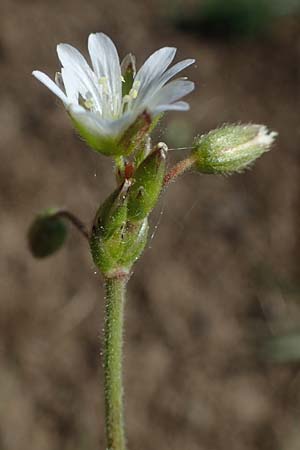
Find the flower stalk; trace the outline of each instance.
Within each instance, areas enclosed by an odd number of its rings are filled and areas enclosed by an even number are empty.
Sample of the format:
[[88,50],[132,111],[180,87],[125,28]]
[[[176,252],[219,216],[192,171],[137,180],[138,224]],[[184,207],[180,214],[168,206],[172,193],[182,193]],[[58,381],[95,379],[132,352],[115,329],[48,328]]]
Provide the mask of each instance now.
[[86,226],[79,218],[69,211],[64,209],[61,209],[56,212],[53,217],[60,217],[65,219],[69,221],[81,234],[85,239],[89,240],[89,231],[88,231]]
[[165,176],[164,178],[163,185],[165,187],[176,180],[179,176],[183,175],[186,172],[191,169],[195,162],[195,157],[191,156],[187,158],[178,162],[175,166],[173,166]]
[[107,450],[125,450],[126,446],[124,426],[123,407],[122,359],[124,314],[125,294],[128,276],[121,274],[111,278],[105,278],[105,316],[104,339],[104,380],[105,402],[105,418],[106,428]]

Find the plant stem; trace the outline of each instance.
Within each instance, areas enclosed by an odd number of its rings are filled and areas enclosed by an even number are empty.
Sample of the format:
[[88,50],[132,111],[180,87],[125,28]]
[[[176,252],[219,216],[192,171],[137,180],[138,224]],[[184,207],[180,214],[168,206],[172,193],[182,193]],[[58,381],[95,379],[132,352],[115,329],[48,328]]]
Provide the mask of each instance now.
[[126,287],[128,276],[120,275],[110,278],[105,278],[105,290],[106,294],[105,315],[104,344],[104,377],[105,399],[106,434],[107,442],[107,450],[125,450],[126,446],[125,441],[123,410],[123,395],[122,372],[122,356],[123,336],[124,308]]
[[172,182],[176,180],[176,178],[183,174],[188,170],[191,169],[195,162],[195,160],[193,156],[191,156],[187,158],[183,160],[182,160],[175,165],[170,170],[165,176],[164,178],[164,182],[163,186],[165,187],[171,183]]
[[61,217],[71,222],[86,239],[89,240],[89,233],[85,225],[73,214],[67,210],[60,209],[52,216],[55,217]]

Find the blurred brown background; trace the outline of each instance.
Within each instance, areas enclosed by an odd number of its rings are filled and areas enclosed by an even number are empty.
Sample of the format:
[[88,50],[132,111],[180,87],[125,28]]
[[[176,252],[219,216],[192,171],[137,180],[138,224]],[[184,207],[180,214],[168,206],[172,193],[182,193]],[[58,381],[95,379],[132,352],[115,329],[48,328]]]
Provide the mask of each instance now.
[[[98,205],[113,188],[111,163],[108,159],[92,152],[75,136],[68,118],[58,100],[31,76],[32,69],[41,69],[52,75],[59,67],[54,47],[60,42],[68,42],[85,52],[88,33],[102,30],[110,35],[118,46],[120,57],[132,50],[140,64],[154,50],[165,45],[178,46],[178,58],[195,57],[198,64],[186,72],[197,84],[196,93],[190,96],[191,112],[169,114],[160,127],[157,139],[165,139],[170,146],[190,144],[192,137],[227,122],[260,122],[279,132],[276,148],[259,160],[252,171],[230,177],[188,175],[169,188],[154,215],[152,227],[159,226],[130,282],[126,321],[125,376],[128,437],[130,450],[299,450],[300,382],[297,354],[291,364],[288,355],[281,364],[270,361],[262,351],[266,339],[297,330],[300,323],[299,255],[300,157],[300,21],[295,13],[265,19],[266,30],[249,36],[213,36],[177,20],[183,10],[194,19],[197,2],[90,0],[62,0],[58,2],[43,0],[0,0],[0,50],[1,90],[0,113],[1,163],[0,167],[1,209],[0,396],[0,448],[4,450],[104,450],[102,380],[100,349],[103,313],[103,291],[85,243],[73,229],[64,249],[46,261],[35,261],[29,253],[26,242],[26,231],[35,213],[48,206],[65,206],[90,224]],[[171,152],[170,164],[180,156],[178,152]]]

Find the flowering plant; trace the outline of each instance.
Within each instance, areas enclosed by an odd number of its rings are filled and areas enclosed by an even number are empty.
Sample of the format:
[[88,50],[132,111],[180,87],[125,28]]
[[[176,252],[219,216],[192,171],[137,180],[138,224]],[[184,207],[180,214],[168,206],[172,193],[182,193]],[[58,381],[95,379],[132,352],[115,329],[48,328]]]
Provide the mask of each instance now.
[[171,168],[167,167],[168,146],[161,142],[152,145],[150,134],[164,112],[169,110],[186,111],[190,107],[182,98],[193,91],[194,83],[185,78],[171,79],[184,69],[194,63],[194,59],[187,59],[169,67],[175,56],[176,48],[164,47],[152,54],[137,72],[135,58],[129,53],[120,64],[117,50],[109,37],[102,33],[89,35],[88,46],[92,68],[76,49],[66,44],[58,45],[57,52],[62,65],[61,72],[57,73],[54,81],[40,71],[34,71],[33,75],[53,92],[63,103],[77,131],[92,149],[112,158],[115,167],[116,187],[109,197],[99,206],[90,230],[76,217],[67,210],[50,209],[37,216],[30,228],[28,235],[30,248],[34,256],[41,258],[51,255],[63,245],[67,233],[66,222],[74,224],[87,240],[96,266],[103,276],[106,294],[104,345],[104,382],[107,450],[125,450],[126,446],[123,419],[122,354],[123,316],[126,288],[134,264],[140,257],[147,243],[149,217],[164,189],[186,171],[216,174],[228,174],[241,171],[248,167],[271,146],[276,134],[261,125],[226,125],[205,135],[197,136],[189,149],[191,154]]

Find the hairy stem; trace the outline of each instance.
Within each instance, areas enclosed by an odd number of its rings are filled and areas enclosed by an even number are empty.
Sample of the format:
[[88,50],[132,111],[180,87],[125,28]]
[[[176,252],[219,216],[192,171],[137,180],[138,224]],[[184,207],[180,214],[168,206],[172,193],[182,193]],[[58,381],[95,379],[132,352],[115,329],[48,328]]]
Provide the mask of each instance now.
[[163,186],[165,187],[177,179],[177,177],[181,175],[191,168],[194,164],[195,160],[193,156],[190,157],[185,159],[179,162],[174,166],[171,168],[169,172],[165,175],[164,180]]
[[105,285],[106,298],[105,311],[104,348],[104,377],[105,399],[106,439],[107,437],[107,450],[125,450],[126,446],[124,429],[123,408],[122,360],[123,332],[125,294],[127,281],[127,276],[119,275],[112,278],[105,278]]

